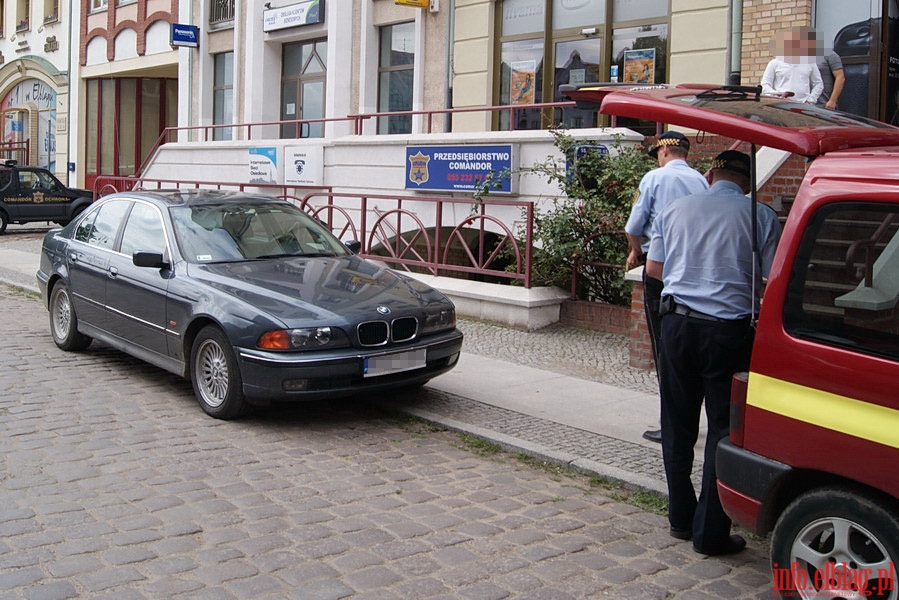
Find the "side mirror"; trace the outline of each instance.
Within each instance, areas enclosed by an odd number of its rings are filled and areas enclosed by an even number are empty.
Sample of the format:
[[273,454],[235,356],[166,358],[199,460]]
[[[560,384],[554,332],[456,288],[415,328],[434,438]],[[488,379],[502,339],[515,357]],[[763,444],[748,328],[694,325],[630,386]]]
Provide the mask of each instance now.
[[358,254],[361,250],[362,246],[361,242],[357,240],[350,240],[352,241],[345,242],[345,246],[354,254]]
[[161,269],[170,267],[170,264],[166,261],[161,253],[139,251],[133,253],[132,261],[135,266]]

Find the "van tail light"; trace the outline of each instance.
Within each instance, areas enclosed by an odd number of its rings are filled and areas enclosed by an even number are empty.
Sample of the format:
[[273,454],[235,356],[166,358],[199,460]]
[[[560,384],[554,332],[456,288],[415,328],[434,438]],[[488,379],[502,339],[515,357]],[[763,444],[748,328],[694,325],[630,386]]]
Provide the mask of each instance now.
[[730,439],[733,444],[739,447],[743,447],[744,441],[744,419],[747,401],[748,379],[748,372],[737,372],[732,379],[730,413]]

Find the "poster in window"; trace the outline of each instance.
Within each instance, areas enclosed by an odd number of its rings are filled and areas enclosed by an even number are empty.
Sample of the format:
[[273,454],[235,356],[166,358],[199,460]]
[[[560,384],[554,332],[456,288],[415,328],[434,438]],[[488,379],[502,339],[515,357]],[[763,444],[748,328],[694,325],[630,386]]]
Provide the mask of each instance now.
[[624,82],[629,83],[654,84],[655,60],[655,48],[648,49],[630,50],[624,52]]
[[517,61],[511,63],[511,82],[510,104],[515,105],[533,104],[535,100],[536,60],[527,60],[525,61]]

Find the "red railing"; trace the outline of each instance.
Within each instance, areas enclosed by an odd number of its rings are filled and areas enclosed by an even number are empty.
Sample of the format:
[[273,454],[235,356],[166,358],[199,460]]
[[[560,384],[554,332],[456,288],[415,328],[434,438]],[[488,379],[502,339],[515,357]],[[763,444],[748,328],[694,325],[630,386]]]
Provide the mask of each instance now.
[[278,139],[281,139],[281,131],[284,126],[294,127],[294,138],[301,140],[304,129],[316,124],[323,124],[341,122],[352,122],[354,136],[363,134],[364,124],[367,120],[393,116],[414,116],[421,115],[425,117],[425,133],[433,133],[433,120],[435,116],[475,112],[508,113],[510,130],[515,130],[516,116],[519,111],[538,109],[555,109],[574,108],[575,102],[566,102],[541,103],[522,105],[507,105],[483,107],[454,108],[416,111],[403,111],[357,114],[341,117],[228,124],[203,125],[165,128],[160,135],[137,172],[137,176],[143,173],[159,147],[166,143],[174,141],[177,135],[186,132],[190,141],[211,141],[216,130],[230,130],[234,132],[245,131],[245,137],[235,138],[244,141],[252,141],[254,130],[264,127],[278,128]]
[[[507,199],[487,198],[480,200],[410,195],[335,193],[318,189],[311,191],[284,185],[188,181],[102,176],[97,178],[94,190],[96,197],[119,191],[133,190],[188,189],[260,190],[291,201],[327,225],[342,242],[359,241],[363,245],[359,255],[387,263],[396,268],[433,274],[464,273],[520,282],[526,287],[531,287],[531,257],[534,211],[533,202]],[[506,223],[524,217],[524,226],[520,240]],[[470,207],[464,217],[455,217],[449,208],[458,205]]]

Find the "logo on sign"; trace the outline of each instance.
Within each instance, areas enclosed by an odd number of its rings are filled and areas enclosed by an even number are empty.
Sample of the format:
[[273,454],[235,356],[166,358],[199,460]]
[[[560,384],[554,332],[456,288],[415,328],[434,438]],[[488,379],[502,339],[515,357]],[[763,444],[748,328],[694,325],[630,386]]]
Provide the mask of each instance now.
[[414,155],[410,155],[408,159],[410,163],[409,180],[413,183],[419,185],[427,182],[429,178],[428,168],[428,164],[430,160],[429,156],[423,154],[419,151]]
[[302,175],[304,171],[305,167],[305,160],[301,159],[297,159],[296,161],[295,159],[295,170],[297,175]]

